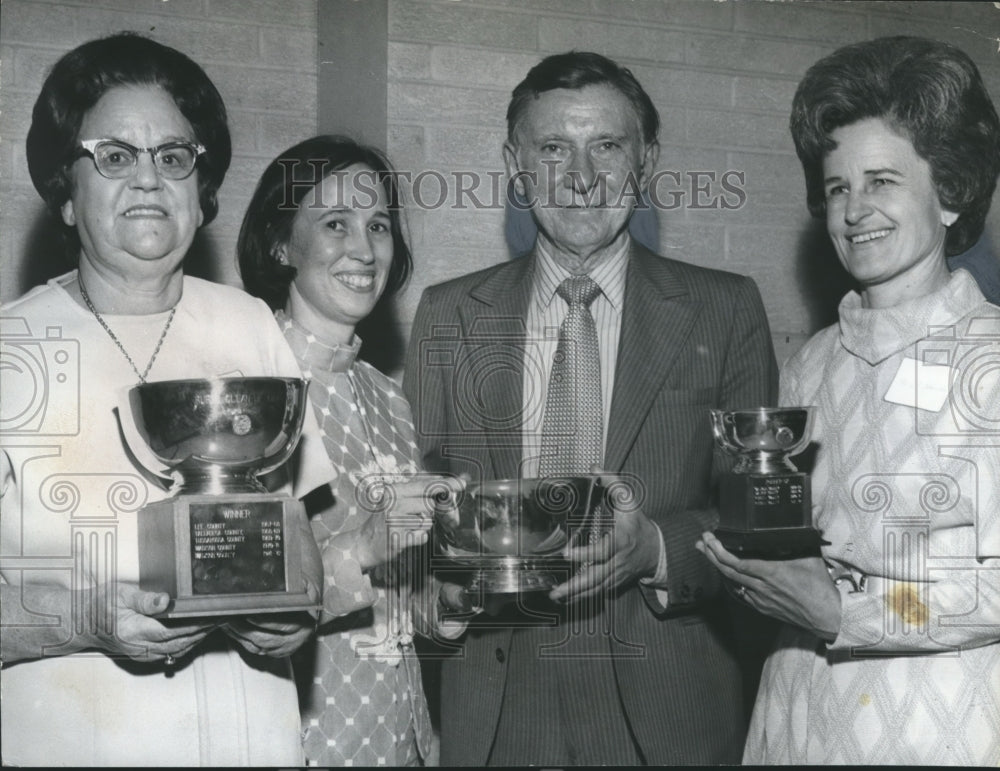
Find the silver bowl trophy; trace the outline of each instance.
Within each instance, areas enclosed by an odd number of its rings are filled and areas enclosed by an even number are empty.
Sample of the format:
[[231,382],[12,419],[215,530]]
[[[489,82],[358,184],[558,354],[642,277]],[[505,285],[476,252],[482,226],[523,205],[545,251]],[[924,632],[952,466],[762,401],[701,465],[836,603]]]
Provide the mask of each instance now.
[[248,614],[317,608],[304,591],[301,518],[304,504],[289,495],[270,493],[257,477],[277,468],[291,456],[297,444],[305,417],[307,384],[301,379],[270,377],[231,377],[151,382],[130,389],[129,398],[134,430],[159,462],[168,468],[176,480],[173,496],[143,507],[138,514],[140,589],[168,593],[173,600],[161,617]]
[[731,472],[723,475],[720,485],[720,523],[714,534],[728,550],[740,556],[772,558],[789,558],[819,553],[820,535],[812,526],[810,477],[798,471],[788,458],[801,452],[809,444],[813,419],[813,407],[761,408],[711,411],[712,427],[717,444],[727,453],[738,457],[738,462]]
[[493,480],[471,485],[461,494],[456,508],[437,510],[433,530],[434,554],[432,563],[437,571],[451,573],[447,580],[464,583],[469,594],[492,595],[547,590],[571,577],[571,565],[562,557],[562,550],[569,544],[580,545],[594,529],[609,526],[602,513],[608,509],[603,505],[604,489],[597,475]]

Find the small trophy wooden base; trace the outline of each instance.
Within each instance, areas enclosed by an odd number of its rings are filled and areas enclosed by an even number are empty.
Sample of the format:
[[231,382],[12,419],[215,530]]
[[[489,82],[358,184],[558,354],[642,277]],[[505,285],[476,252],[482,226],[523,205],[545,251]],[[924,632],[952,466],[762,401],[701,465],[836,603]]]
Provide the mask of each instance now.
[[168,593],[172,600],[160,617],[171,618],[255,614],[316,609],[320,606],[303,591],[301,518],[305,516],[302,502],[284,495],[261,493],[228,493],[224,495],[202,494],[182,494],[145,506],[138,514],[140,589]]
[[723,476],[720,488],[720,523],[714,534],[728,550],[741,557],[755,557],[773,559],[785,559],[819,554],[823,542],[819,532],[811,526],[811,488],[809,475],[801,472],[782,473],[729,473]]

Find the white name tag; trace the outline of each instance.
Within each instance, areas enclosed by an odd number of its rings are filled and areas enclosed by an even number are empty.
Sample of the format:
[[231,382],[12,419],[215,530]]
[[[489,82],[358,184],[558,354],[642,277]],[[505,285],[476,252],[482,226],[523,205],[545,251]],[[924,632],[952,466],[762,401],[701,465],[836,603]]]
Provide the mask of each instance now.
[[933,412],[939,412],[949,397],[952,368],[946,365],[927,364],[911,357],[905,357],[887,391],[883,397],[885,401]]

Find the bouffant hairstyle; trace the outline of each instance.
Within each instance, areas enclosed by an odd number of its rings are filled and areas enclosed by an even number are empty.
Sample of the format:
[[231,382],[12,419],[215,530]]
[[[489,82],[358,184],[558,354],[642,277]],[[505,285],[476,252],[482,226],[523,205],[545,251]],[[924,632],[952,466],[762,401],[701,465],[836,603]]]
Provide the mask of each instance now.
[[[181,52],[132,32],[123,32],[82,44],[60,58],[46,78],[34,107],[26,144],[29,170],[34,185],[51,212],[59,219],[61,207],[73,193],[68,169],[79,156],[80,128],[86,115],[109,90],[121,86],[158,86],[169,94],[194,131],[194,139],[207,149],[199,158],[196,168],[200,205],[206,225],[213,220],[218,210],[217,194],[230,164],[232,151],[226,111],[221,95],[201,67]],[[66,228],[67,246],[72,257],[78,252],[79,244],[74,228]]]
[[793,100],[790,129],[806,177],[808,210],[815,216],[825,215],[822,159],[836,146],[830,134],[837,129],[867,118],[880,118],[912,143],[916,153],[928,163],[941,206],[960,215],[948,231],[945,246],[947,255],[959,254],[972,246],[982,233],[1000,170],[1000,121],[976,65],[965,53],[951,45],[923,38],[895,36],[844,46],[812,66],[799,84]]
[[387,200],[394,251],[385,289],[381,301],[391,297],[405,285],[412,270],[412,258],[403,233],[401,196],[397,176],[385,156],[375,148],[360,144],[349,137],[334,135],[321,135],[306,140],[280,153],[265,169],[246,211],[238,238],[237,255],[244,287],[251,294],[264,300],[274,310],[285,307],[296,268],[279,263],[277,248],[290,239],[292,224],[300,204],[307,194],[327,176],[357,164],[375,171],[374,182],[382,186]]
[[605,84],[615,88],[631,102],[639,119],[645,145],[656,143],[660,124],[659,114],[651,99],[630,70],[597,53],[571,51],[565,53],[548,56],[532,68],[525,77],[513,90],[506,114],[509,140],[513,142],[517,125],[527,109],[528,105],[542,93],[556,89],[580,89],[586,86]]

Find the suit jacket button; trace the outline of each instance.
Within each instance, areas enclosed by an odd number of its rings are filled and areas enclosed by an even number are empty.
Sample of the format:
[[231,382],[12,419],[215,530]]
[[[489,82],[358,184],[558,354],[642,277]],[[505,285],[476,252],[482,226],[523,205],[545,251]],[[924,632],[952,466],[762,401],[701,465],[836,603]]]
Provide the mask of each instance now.
[[495,651],[495,655],[498,662],[502,664],[505,660],[505,655],[503,650],[498,647]]
[[681,588],[681,593],[682,597],[690,597],[691,593],[691,588],[688,584],[683,584]]

